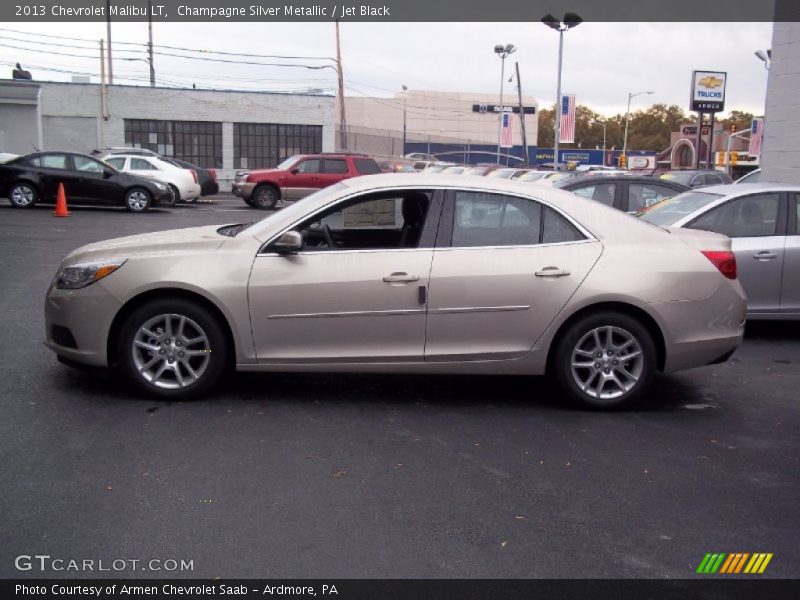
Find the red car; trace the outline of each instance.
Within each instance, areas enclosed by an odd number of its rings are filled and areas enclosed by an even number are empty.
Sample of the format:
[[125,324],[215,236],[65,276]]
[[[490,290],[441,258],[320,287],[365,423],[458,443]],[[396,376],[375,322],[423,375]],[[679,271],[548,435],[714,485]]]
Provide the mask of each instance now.
[[242,198],[249,206],[260,209],[273,209],[279,200],[292,201],[298,200],[318,190],[348,178],[380,173],[381,169],[375,160],[367,155],[346,153],[322,153],[310,155],[295,155],[285,160],[273,169],[269,169],[238,172],[232,186],[232,193]]

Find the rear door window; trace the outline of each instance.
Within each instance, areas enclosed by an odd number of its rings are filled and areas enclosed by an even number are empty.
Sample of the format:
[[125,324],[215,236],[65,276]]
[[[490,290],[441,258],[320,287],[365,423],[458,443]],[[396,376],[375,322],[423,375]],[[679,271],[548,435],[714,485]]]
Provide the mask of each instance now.
[[354,161],[358,173],[363,175],[374,174],[380,173],[381,171],[379,166],[375,160],[368,158],[355,158]]
[[599,184],[589,185],[573,190],[573,193],[585,198],[594,200],[613,207],[614,203],[616,188],[616,183],[597,183]]
[[453,247],[505,246],[538,244],[540,236],[541,203],[517,197],[488,193],[456,191],[455,196],[454,218],[452,242]]
[[722,234],[732,238],[772,236],[776,234],[780,197],[777,192],[767,194],[757,194],[736,199],[715,208],[694,220],[688,227]]
[[656,184],[644,183],[629,183],[629,203],[627,211],[637,211],[650,206],[666,198],[678,195],[680,192],[666,186]]
[[158,170],[150,162],[144,159],[132,157],[130,160],[131,170],[136,170],[140,171],[149,170]]
[[348,171],[347,162],[343,159],[325,159],[323,162],[323,172],[330,174],[346,174]]

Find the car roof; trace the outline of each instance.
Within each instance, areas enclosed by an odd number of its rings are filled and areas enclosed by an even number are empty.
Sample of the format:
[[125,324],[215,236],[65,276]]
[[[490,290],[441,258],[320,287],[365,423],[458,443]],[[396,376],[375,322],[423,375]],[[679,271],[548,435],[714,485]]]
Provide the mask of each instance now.
[[749,183],[746,182],[737,184],[721,184],[699,188],[695,191],[702,192],[706,192],[728,196],[739,196],[745,194],[763,192],[781,192],[785,191],[794,192],[800,192],[800,185],[796,184],[785,184],[764,182],[762,183]]
[[643,175],[638,175],[608,174],[606,175],[584,175],[579,177],[569,178],[555,184],[559,187],[566,188],[573,185],[577,186],[586,184],[597,183],[619,182],[623,181],[633,183],[636,182],[656,184],[676,187],[674,188],[687,190],[692,189],[678,182],[667,179],[661,179]]

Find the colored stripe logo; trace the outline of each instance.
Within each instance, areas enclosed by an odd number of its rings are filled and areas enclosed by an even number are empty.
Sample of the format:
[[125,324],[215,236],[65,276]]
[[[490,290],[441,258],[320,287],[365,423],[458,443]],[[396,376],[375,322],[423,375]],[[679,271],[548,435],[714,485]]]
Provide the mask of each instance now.
[[773,557],[773,553],[707,553],[698,567],[696,573],[701,574],[760,574],[764,573],[769,563]]

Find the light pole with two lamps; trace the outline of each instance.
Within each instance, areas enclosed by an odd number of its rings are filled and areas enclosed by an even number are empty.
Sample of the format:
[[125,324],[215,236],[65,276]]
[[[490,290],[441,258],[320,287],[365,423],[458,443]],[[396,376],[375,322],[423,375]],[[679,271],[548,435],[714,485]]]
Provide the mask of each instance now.
[[501,73],[500,96],[499,116],[498,125],[497,161],[498,166],[500,163],[502,131],[503,115],[503,95],[504,73],[504,64],[505,60],[508,56],[516,51],[516,47],[512,44],[508,44],[504,45],[496,45],[494,48],[494,52],[501,58]]
[[561,115],[561,82],[563,51],[563,33],[568,30],[579,25],[583,19],[576,14],[571,12],[565,14],[563,20],[560,21],[550,14],[545,15],[541,20],[547,26],[559,32],[558,74],[557,75],[557,87],[556,108],[554,132],[554,170],[560,170],[560,164],[558,159]]
[[628,93],[627,110],[626,109],[625,125],[622,155],[627,158],[627,141],[630,111],[631,99],[639,95],[648,94],[653,94],[655,91],[643,91],[634,93],[630,92]]

